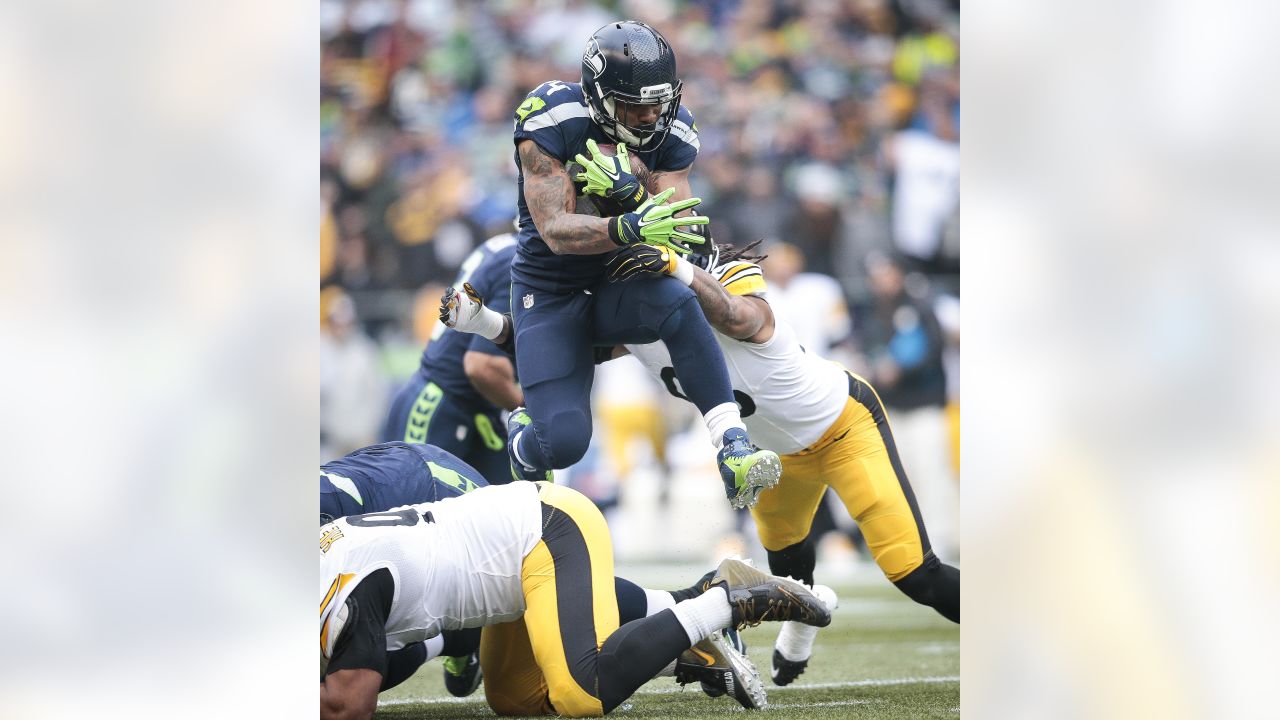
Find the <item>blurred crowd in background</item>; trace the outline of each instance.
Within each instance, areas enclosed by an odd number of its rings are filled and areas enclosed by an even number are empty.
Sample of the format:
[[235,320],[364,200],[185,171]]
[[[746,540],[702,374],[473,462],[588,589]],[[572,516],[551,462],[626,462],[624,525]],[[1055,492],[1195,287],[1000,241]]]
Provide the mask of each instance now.
[[[546,80],[579,81],[582,46],[595,29],[615,19],[637,19],[652,25],[672,43],[684,85],[683,104],[695,114],[702,147],[691,178],[716,240],[741,245],[762,237],[771,305],[796,327],[806,348],[838,361],[872,381],[888,407],[897,441],[940,556],[958,538],[959,276],[959,0],[622,0],[607,3],[570,0],[321,0],[321,370],[322,460],[375,441],[391,394],[414,369],[434,326],[439,295],[472,249],[488,237],[510,231],[518,193],[512,129],[514,110],[529,91]],[[665,504],[673,463],[668,440],[698,429],[698,416],[675,401],[628,358],[603,365],[596,381],[596,450],[569,474],[603,506],[616,502],[636,468],[660,468],[658,498]],[[827,520],[837,528],[849,520],[834,512]]]

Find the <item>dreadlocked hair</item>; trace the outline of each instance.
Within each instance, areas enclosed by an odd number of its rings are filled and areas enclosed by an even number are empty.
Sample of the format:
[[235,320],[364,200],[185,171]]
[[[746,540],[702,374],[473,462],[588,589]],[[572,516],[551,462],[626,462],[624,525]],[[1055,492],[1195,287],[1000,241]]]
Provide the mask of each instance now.
[[720,263],[723,264],[740,260],[748,262],[756,263],[768,257],[767,254],[762,254],[754,255],[749,253],[763,242],[763,238],[754,241],[739,249],[733,245],[725,243],[718,244],[720,255]]

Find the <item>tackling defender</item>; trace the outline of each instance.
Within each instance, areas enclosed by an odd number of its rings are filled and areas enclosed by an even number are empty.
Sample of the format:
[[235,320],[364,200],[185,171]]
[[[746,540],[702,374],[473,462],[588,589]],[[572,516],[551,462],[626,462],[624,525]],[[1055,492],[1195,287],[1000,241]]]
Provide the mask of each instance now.
[[[744,421],[766,446],[780,453],[787,479],[761,495],[752,512],[771,572],[813,585],[817,553],[807,534],[826,487],[833,488],[861,529],[874,559],[891,582],[909,597],[957,623],[960,618],[960,574],[958,568],[941,562],[933,553],[915,497],[900,461],[885,411],[873,387],[863,379],[801,348],[792,328],[775,317],[766,299],[762,269],[754,263],[728,257],[741,255],[727,244],[724,263],[715,244],[686,260],[667,248],[639,245],[616,254],[607,267],[612,279],[622,281],[653,274],[671,275],[689,283],[715,330],[715,338],[724,352]],[[804,672],[812,650],[814,631],[785,623],[774,649],[772,675],[776,684],[787,685]],[[662,343],[597,349],[597,360],[604,361],[631,351],[677,398],[688,399]],[[465,320],[458,327],[476,327],[475,317],[491,312],[466,292],[451,316]]]
[[[511,272],[511,294],[517,357],[527,409],[514,412],[507,423],[513,472],[526,479],[545,479],[551,468],[566,468],[584,456],[591,436],[590,391],[594,375],[593,345],[664,341],[671,351],[674,371],[683,381],[710,430],[727,496],[735,507],[753,505],[761,489],[776,484],[780,474],[778,455],[753,446],[735,404],[723,357],[689,288],[662,276],[627,284],[606,283],[602,268],[609,254],[622,246],[645,242],[678,246],[706,241],[682,228],[707,224],[705,216],[674,217],[701,202],[691,197],[688,176],[699,147],[694,118],[680,103],[681,85],[672,48],[655,29],[634,20],[604,25],[589,39],[582,62],[582,83],[547,82],[533,90],[516,111],[514,134],[519,180],[519,246]],[[607,218],[577,213],[576,179],[587,193],[605,198],[618,212]],[[653,172],[654,187],[668,188],[654,196],[630,170],[628,148]],[[618,143],[616,157],[601,154],[598,142]],[[566,167],[575,160],[583,169],[572,177]]]
[[[322,525],[343,517],[387,510],[404,505],[435,501],[457,496],[488,484],[481,473],[449,452],[433,446],[400,442],[390,442],[362,448],[320,467],[320,521]],[[478,655],[480,636],[478,629],[444,633],[430,643],[413,643],[388,655],[388,667],[380,690],[386,690],[401,683],[433,657],[443,656],[444,684],[452,696],[465,697],[474,692],[482,679]]]
[[773,577],[734,559],[723,561],[703,594],[645,618],[621,624],[613,588],[613,560],[609,531],[599,510],[579,492],[541,481],[485,487],[455,498],[341,519],[320,528],[320,580],[321,718],[372,718],[386,671],[388,651],[439,635],[444,630],[485,627],[482,653],[488,703],[500,715],[600,716],[612,710],[671,661],[724,627],[791,619],[818,626],[830,624],[830,614],[821,600],[795,581]]
[[[427,445],[391,442],[364,448],[321,466],[320,491],[320,517],[322,525],[343,517],[383,512],[396,508],[455,497],[488,485],[479,472],[446,451]],[[681,684],[699,681],[710,696],[730,694],[746,708],[760,708],[767,703],[758,673],[735,639],[716,634],[698,643],[678,659],[670,671]],[[464,697],[474,692],[483,678],[479,657],[481,628],[449,630],[424,642],[413,643],[387,654],[387,665],[380,691],[390,689],[414,674],[421,665],[438,656],[443,656],[445,687],[453,696]],[[711,573],[690,588],[670,592],[642,588],[620,577],[613,579],[621,623],[651,615],[704,592]]]

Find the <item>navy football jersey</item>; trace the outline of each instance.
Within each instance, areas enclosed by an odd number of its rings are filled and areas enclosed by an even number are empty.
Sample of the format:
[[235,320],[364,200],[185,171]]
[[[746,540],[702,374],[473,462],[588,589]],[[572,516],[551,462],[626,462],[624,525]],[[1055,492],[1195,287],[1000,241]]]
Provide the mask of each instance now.
[[[431,380],[456,399],[489,407],[493,407],[471,384],[463,369],[463,356],[468,350],[494,355],[506,355],[495,344],[481,336],[457,331],[439,323],[421,358],[421,365]],[[485,300],[485,305],[500,313],[510,312],[511,263],[516,253],[515,237],[509,233],[491,238],[473,251],[463,263],[454,285],[460,291],[464,282],[470,282]]]
[[435,446],[400,442],[389,442],[363,448],[346,456],[322,465],[320,469],[320,510],[322,523],[350,515],[379,512],[404,505],[431,502],[460,495],[488,484],[478,471],[455,456]]
[[[516,143],[530,138],[546,152],[568,166],[578,154],[591,157],[585,142],[590,138],[599,143],[613,143],[592,120],[580,84],[554,81],[542,84],[529,94],[516,111],[514,138]],[[556,255],[541,238],[529,212],[524,196],[524,176],[521,168],[518,201],[519,217],[518,254],[512,266],[512,278],[526,285],[551,292],[562,292],[590,287],[599,282],[608,253],[597,255]],[[688,167],[696,160],[699,143],[693,115],[682,105],[671,130],[661,142],[644,149],[630,148],[652,172],[678,171]],[[515,162],[520,166],[519,152]],[[576,173],[570,168],[571,177]]]

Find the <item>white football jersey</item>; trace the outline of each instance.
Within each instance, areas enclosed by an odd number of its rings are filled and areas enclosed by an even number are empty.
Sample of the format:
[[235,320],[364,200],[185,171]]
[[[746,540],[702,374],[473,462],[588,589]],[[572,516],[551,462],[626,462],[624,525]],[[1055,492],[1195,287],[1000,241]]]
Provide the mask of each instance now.
[[[794,330],[775,314],[775,332],[768,342],[758,344],[734,339],[715,331],[714,335],[722,348],[732,387],[751,440],[758,446],[783,454],[795,453],[808,447],[820,439],[840,415],[848,397],[849,378],[838,365],[802,349]],[[673,395],[688,399],[676,378],[668,350],[662,341],[650,344],[626,346]],[[733,269],[726,273],[721,266],[714,275],[734,295],[756,294],[763,296],[763,282],[745,277],[747,273],[758,276],[756,266],[743,262],[731,263]]]
[[441,631],[478,627],[520,618],[526,607],[520,578],[523,559],[541,538],[541,508],[535,483],[519,482],[506,485],[483,487],[458,497],[394,509],[390,511],[343,518],[320,527],[321,649],[323,658],[329,658],[345,617],[341,610],[349,593],[363,577],[384,566],[390,570],[396,587],[386,626],[388,651],[438,635]]

